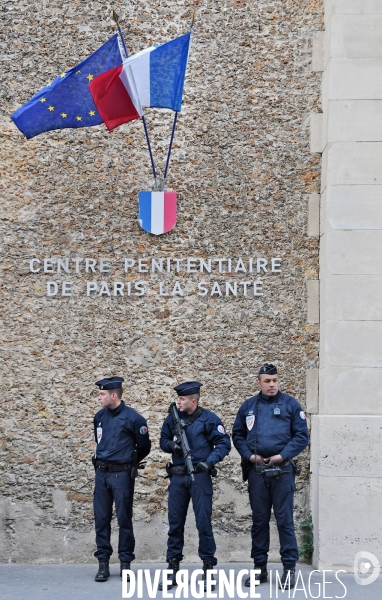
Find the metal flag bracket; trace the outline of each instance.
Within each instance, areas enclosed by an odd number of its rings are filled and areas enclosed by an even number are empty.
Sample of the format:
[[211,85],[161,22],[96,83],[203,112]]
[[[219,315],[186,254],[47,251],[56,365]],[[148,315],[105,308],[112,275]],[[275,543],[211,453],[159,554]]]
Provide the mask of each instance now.
[[176,224],[177,208],[177,196],[176,192],[170,191],[165,191],[166,180],[171,153],[177,120],[178,112],[175,112],[175,114],[169,146],[163,178],[158,188],[158,186],[153,156],[152,155],[146,123],[144,122],[146,136],[148,143],[154,178],[155,191],[141,191],[138,196],[139,212],[138,220],[142,229],[155,235],[160,235],[168,232],[174,228]]
[[[174,228],[176,224],[177,206],[177,194],[173,191],[166,191],[166,182],[169,166],[177,122],[180,103],[179,106],[172,108],[175,112],[165,166],[163,177],[158,180],[147,124],[142,109],[140,112],[144,128],[147,145],[149,153],[154,181],[154,185],[152,190],[139,192],[138,203],[139,201],[139,214],[138,218],[140,226],[146,231],[155,235],[159,235],[168,232]],[[119,25],[119,17],[115,11],[113,11],[113,18],[117,26],[120,37],[122,41],[126,56],[128,56],[127,50],[121,29]],[[196,7],[194,4],[190,29],[190,40],[195,21]],[[185,70],[182,76],[185,77]]]

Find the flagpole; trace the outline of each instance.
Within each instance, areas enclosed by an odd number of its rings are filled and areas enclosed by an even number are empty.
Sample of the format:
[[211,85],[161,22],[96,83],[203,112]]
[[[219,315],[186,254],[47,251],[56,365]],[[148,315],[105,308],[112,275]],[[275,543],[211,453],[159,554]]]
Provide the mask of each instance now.
[[194,5],[192,16],[191,29],[193,28],[195,22],[196,12],[196,5]]
[[125,53],[126,59],[129,55],[128,52],[123,35],[119,23],[119,16],[113,8],[113,19],[115,22],[117,26],[121,41],[122,41],[123,46]]
[[[154,179],[155,189],[158,190],[157,178],[156,173],[154,161],[152,152],[151,147],[148,131],[144,115],[142,113],[142,120],[144,127],[147,143],[151,161],[152,168]],[[129,56],[127,49],[122,31],[119,24],[119,16],[114,9],[113,12],[113,19],[117,26],[118,30],[123,46],[125,52],[126,58]]]
[[148,131],[145,118],[142,112],[142,120],[144,127],[147,143],[151,161],[152,168],[154,179],[155,189],[158,190],[157,178],[154,161],[152,152],[151,147]]
[[172,147],[175,131],[177,121],[178,113],[177,111],[175,114],[170,142],[167,158],[164,174],[163,178],[163,182],[162,187],[163,185],[163,192],[165,189],[165,185],[168,168],[169,164]]
[[[175,114],[172,131],[169,147],[166,163],[165,169],[163,177],[162,187],[162,191],[166,190],[165,189],[165,186],[168,169],[172,148],[175,131],[178,116],[178,112],[175,113]],[[195,21],[196,11],[196,6],[194,6],[192,15],[192,19],[190,28],[191,32],[192,33]]]

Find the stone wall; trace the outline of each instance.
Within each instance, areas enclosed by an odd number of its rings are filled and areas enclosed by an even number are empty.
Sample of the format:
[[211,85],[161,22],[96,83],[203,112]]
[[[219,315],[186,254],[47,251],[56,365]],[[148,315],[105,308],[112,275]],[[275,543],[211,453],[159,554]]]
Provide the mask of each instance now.
[[[154,445],[144,477],[137,482],[136,511],[137,559],[164,560],[166,533],[166,487],[163,468],[168,458],[158,448],[159,431],[177,382],[191,378],[204,382],[202,405],[221,414],[229,432],[240,403],[255,392],[256,368],[267,359],[279,365],[283,389],[305,403],[305,372],[318,367],[318,325],[308,312],[307,281],[318,279],[318,237],[308,236],[308,197],[320,190],[320,156],[309,152],[309,114],[319,111],[320,76],[311,65],[312,37],[323,27],[322,0],[199,0],[182,113],[178,124],[168,183],[178,194],[178,224],[172,232],[156,238],[140,229],[137,219],[137,193],[151,186],[152,180],[142,124],[138,120],[108,133],[105,127],[49,132],[27,141],[9,120],[9,115],[56,75],[80,62],[112,34],[111,5],[96,1],[87,6],[75,0],[32,3],[23,0],[2,4],[0,149],[2,214],[2,392],[0,419],[0,561],[89,561],[94,550],[92,514],[92,418],[97,408],[95,379],[117,374],[125,377],[125,401],[147,417]],[[218,470],[214,516],[219,560],[247,560],[250,553],[250,513],[237,455],[234,449]],[[124,273],[123,258],[223,258],[242,259],[248,270],[249,259],[281,257],[281,273],[260,272],[264,295],[210,296],[212,282],[257,281],[258,273],[219,273],[216,262],[212,274],[198,273]],[[112,5],[119,13],[130,53],[187,32],[191,16],[191,1],[117,1]],[[78,272],[48,274],[29,272],[31,258],[109,258],[113,266],[109,274]],[[163,168],[172,122],[170,111],[147,110],[147,119],[159,168]],[[147,287],[145,296],[86,295],[86,282],[139,281]],[[296,497],[297,523],[309,513],[309,460],[305,452]],[[72,296],[46,296],[47,281],[73,281]],[[192,513],[187,530],[186,560],[198,560]],[[159,280],[171,288],[178,280],[184,295],[159,296]],[[195,289],[203,279],[209,284],[209,294],[199,297]],[[274,522],[272,556],[276,560],[278,544]]]

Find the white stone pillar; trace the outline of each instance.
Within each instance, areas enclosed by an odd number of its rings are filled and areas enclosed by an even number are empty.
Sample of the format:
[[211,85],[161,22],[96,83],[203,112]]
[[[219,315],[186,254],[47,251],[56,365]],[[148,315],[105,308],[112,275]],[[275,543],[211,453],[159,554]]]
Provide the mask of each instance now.
[[[382,125],[382,0],[325,0],[325,33],[323,37],[323,65],[322,104],[323,108],[320,243],[320,364],[318,412],[312,418],[312,506],[315,544],[314,563],[317,568],[352,568],[355,554],[361,550],[373,552],[382,563],[382,523],[381,514],[382,492]],[[317,150],[319,136],[316,131],[313,150]],[[312,120],[317,128],[320,119]]]

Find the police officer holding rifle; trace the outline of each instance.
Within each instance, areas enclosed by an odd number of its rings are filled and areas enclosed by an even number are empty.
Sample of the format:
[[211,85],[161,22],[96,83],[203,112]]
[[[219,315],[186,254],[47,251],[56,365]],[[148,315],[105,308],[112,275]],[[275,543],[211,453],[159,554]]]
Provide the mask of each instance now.
[[[309,441],[306,417],[299,403],[292,397],[279,391],[279,383],[277,369],[274,365],[266,363],[260,368],[258,376],[259,393],[245,401],[239,410],[232,430],[233,442],[242,458],[243,476],[244,480],[248,479],[248,486],[252,515],[252,556],[255,569],[260,569],[260,574],[256,574],[256,579],[262,583],[268,581],[267,563],[269,547],[269,524],[272,505],[276,519],[280,541],[280,553],[284,569],[280,586],[286,589],[295,587],[295,564],[299,557],[293,521],[293,504],[295,485],[295,467],[292,459],[305,449]],[[250,587],[250,577],[244,585]]]
[[[162,426],[160,442],[161,449],[167,453],[172,453],[172,463],[168,463],[166,470],[170,478],[168,502],[168,516],[169,524],[167,554],[168,568],[172,570],[172,579],[169,588],[176,585],[176,574],[179,569],[179,562],[183,559],[184,529],[190,498],[192,502],[199,536],[199,555],[203,562],[204,577],[206,590],[206,574],[209,569],[213,569],[217,563],[215,556],[216,547],[211,525],[213,490],[211,476],[216,474],[215,464],[223,460],[228,454],[231,448],[230,439],[219,417],[214,413],[199,406],[201,382],[185,382],[174,388],[178,395],[177,406],[172,402],[169,413]],[[163,589],[161,583],[158,589]]]

